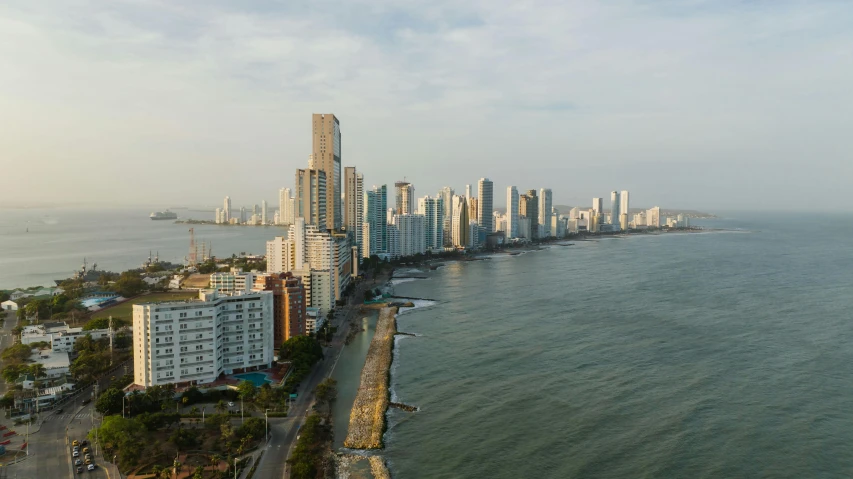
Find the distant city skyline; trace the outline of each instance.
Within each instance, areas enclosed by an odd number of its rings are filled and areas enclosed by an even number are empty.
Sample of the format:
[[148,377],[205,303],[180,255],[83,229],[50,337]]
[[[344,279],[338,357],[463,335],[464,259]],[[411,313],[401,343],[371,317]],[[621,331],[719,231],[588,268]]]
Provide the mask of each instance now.
[[[4,57],[3,104],[0,110],[0,164],[7,174],[0,196],[2,206],[65,205],[142,205],[151,210],[180,205],[220,206],[225,194],[242,206],[274,201],[280,187],[294,188],[293,173],[313,151],[311,125],[304,119],[314,113],[333,112],[345,124],[342,166],[357,166],[368,187],[407,178],[431,196],[447,185],[459,192],[487,175],[499,189],[511,184],[553,189],[553,204],[583,205],[617,186],[635,192],[631,203],[710,211],[740,209],[851,210],[851,203],[825,201],[825,191],[847,191],[853,180],[853,145],[845,129],[853,107],[848,91],[853,75],[849,54],[851,4],[838,2],[738,2],[559,4],[533,6],[472,2],[462,5],[419,1],[399,6],[373,0],[317,8],[284,4],[260,8],[242,4],[189,5],[139,2],[102,6],[11,0],[0,5],[0,53]],[[340,170],[329,191],[342,190]],[[505,207],[505,194],[498,194],[494,206]],[[329,219],[340,224],[339,207]]]

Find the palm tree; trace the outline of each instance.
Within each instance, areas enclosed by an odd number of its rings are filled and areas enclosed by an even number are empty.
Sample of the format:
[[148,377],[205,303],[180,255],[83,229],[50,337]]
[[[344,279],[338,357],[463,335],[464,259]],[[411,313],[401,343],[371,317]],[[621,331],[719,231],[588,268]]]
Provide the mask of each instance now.
[[36,363],[29,366],[29,370],[32,375],[37,378],[46,377],[47,375],[45,366],[42,364]]
[[222,414],[223,413],[227,410],[227,406],[224,400],[219,400],[215,407],[218,413]]

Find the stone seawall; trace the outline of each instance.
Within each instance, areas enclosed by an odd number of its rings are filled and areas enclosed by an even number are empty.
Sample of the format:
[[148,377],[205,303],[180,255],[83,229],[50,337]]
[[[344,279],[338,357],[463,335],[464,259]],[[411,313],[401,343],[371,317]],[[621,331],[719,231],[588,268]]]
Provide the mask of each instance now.
[[380,312],[374,336],[369,347],[364,367],[362,371],[360,386],[352,409],[348,431],[344,446],[353,449],[378,449],[383,447],[382,437],[385,429],[385,415],[389,402],[389,372],[392,361],[394,338],[396,331],[396,319],[397,307],[385,307]]

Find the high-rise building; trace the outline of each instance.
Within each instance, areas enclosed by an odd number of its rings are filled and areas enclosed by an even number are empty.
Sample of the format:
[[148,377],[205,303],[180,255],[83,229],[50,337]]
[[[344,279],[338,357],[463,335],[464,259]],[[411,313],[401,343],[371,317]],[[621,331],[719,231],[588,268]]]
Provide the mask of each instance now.
[[593,198],[592,203],[592,209],[598,212],[603,213],[603,198],[597,197],[599,198]]
[[536,190],[528,190],[525,194],[520,195],[519,200],[519,214],[525,216],[530,222],[530,234],[529,239],[538,239],[539,222],[538,219],[538,198]]
[[[351,265],[351,251],[346,235],[338,234],[320,230],[316,225],[305,224],[304,218],[298,217],[290,228],[287,238],[279,237],[267,242],[267,273],[279,273],[291,271],[302,277],[306,285],[306,289],[310,288],[310,305],[326,312],[334,306],[334,301],[338,299],[350,281]],[[306,278],[310,273],[310,285]],[[322,287],[324,291],[318,291],[316,287]]]
[[556,235],[556,232],[552,230],[552,223],[551,219],[552,215],[552,190],[548,188],[542,188],[540,190],[538,210],[539,216],[539,222],[543,227],[543,236],[546,238]]
[[215,272],[210,275],[209,289],[216,290],[222,293],[231,294],[238,292],[248,293],[252,290],[257,274],[253,272],[244,272],[238,268],[232,268],[230,272]]
[[466,199],[470,199],[471,197],[471,186],[470,184],[466,184],[465,189],[465,195]]
[[200,291],[198,300],[140,303],[133,305],[133,330],[134,384],[144,387],[171,384],[200,384],[214,382],[221,374],[232,374],[236,371],[250,371],[271,367],[275,351],[273,327],[273,294],[267,291],[228,295],[212,290]]
[[519,211],[519,197],[517,189],[514,185],[507,188],[507,207],[506,220],[507,224],[506,233],[506,238],[510,239],[519,237],[518,227]]
[[620,193],[617,191],[611,191],[611,204],[610,223],[617,226],[619,225],[620,211]]
[[459,248],[466,248],[469,243],[469,209],[467,203],[467,197],[458,195],[453,197],[453,203],[452,236],[453,246]]
[[266,200],[262,200],[261,207],[261,223],[264,225],[268,224],[267,223],[267,204]]
[[387,252],[387,222],[386,218],[387,202],[387,188],[385,184],[379,187],[374,186],[372,190],[365,192],[364,209],[364,223],[367,227],[363,231],[363,241],[365,245],[362,253],[364,257],[369,257],[373,255]]
[[485,235],[489,234],[495,231],[494,225],[493,206],[493,182],[487,178],[481,178],[478,183],[478,214],[477,219],[478,223],[481,228],[483,237],[481,238],[483,245],[485,242]]
[[395,214],[399,214],[403,215],[408,214],[410,215],[415,213],[414,209],[415,205],[414,186],[410,183],[403,181],[395,182],[395,191],[396,195]]
[[656,206],[648,210],[646,216],[647,225],[650,227],[659,228],[661,227],[660,207]]
[[402,257],[412,256],[416,254],[422,254],[427,251],[425,239],[429,236],[425,233],[427,220],[425,216],[418,214],[409,214],[399,215],[394,216],[393,226],[396,232],[397,242],[395,253]]
[[242,224],[246,224],[247,220],[247,212],[245,208],[246,207],[241,207],[240,210],[240,223]]
[[[622,190],[620,196],[620,219],[622,214],[626,215],[630,214],[629,195],[629,191],[625,190]],[[626,227],[622,229],[627,229]]]
[[314,225],[321,229],[325,230],[328,224],[327,217],[328,213],[327,202],[327,176],[325,171],[316,169],[297,169],[295,179],[296,192],[294,217],[300,217],[305,219],[306,224]]
[[279,346],[289,339],[296,336],[304,336],[306,332],[306,318],[307,294],[300,278],[295,276],[290,272],[285,273],[265,274],[258,277],[255,281],[253,288],[257,291],[271,291],[273,295],[273,322],[274,346]]
[[225,221],[223,222],[227,223],[230,222],[231,216],[231,207],[232,205],[231,200],[229,196],[224,197],[224,209],[223,207]]
[[288,225],[293,223],[294,217],[294,200],[291,195],[291,188],[283,188],[279,190],[279,203],[280,219],[279,223],[283,225]]
[[223,213],[221,208],[216,208],[215,213],[215,224],[219,224],[223,223]]
[[467,248],[472,249],[477,248],[481,244],[479,241],[479,235],[481,228],[479,224],[474,220],[470,220],[469,225],[469,231]]
[[424,231],[425,237],[425,246],[426,250],[435,251],[439,251],[443,249],[444,241],[443,235],[444,217],[443,218],[444,210],[442,198],[433,198],[427,196],[419,199],[418,206],[418,214],[423,215],[425,219]]
[[453,200],[454,190],[450,187],[444,187],[439,192],[437,196],[441,198],[444,210],[443,215],[444,222],[443,229],[443,238],[444,246],[453,246],[452,237]]
[[479,205],[478,198],[470,198],[470,196],[467,200],[469,210],[468,213],[469,221],[474,220],[475,222],[478,217],[479,213]]
[[362,224],[364,213],[363,175],[357,172],[355,167],[345,167],[345,206],[344,211],[345,215],[344,222],[348,233],[354,246],[358,248],[359,254],[355,257],[361,257],[362,235]]
[[312,114],[313,139],[312,158],[316,168],[326,173],[326,223],[325,228],[331,230],[339,230],[342,225],[343,213],[341,199],[342,188],[341,167],[341,133],[339,120],[332,114]]

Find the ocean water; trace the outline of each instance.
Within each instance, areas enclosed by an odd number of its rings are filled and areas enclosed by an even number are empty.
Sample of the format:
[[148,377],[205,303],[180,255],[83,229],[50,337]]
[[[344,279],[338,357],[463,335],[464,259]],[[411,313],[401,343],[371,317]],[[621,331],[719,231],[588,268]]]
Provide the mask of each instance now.
[[422,408],[414,414],[391,409],[385,454],[395,478],[614,478],[853,477],[853,229],[853,216],[810,216],[807,226],[795,221],[795,216],[761,214],[704,223],[737,231],[603,239],[514,256],[497,256],[487,261],[451,264],[431,273],[429,280],[396,284],[397,294],[442,300],[432,308],[409,312],[398,317],[399,330],[420,335],[398,341],[392,371],[393,394],[401,401]]
[[[279,227],[245,227],[177,224],[169,220],[153,221],[148,218],[150,211],[137,209],[116,209],[86,210],[67,208],[47,209],[0,209],[0,289],[53,284],[53,280],[66,278],[79,269],[85,257],[90,267],[95,262],[99,269],[117,272],[140,266],[148,257],[150,250],[154,255],[159,251],[160,259],[182,264],[189,251],[189,228],[193,226],[197,241],[210,242],[214,255],[222,257],[240,253],[265,254],[266,241],[278,235],[285,235],[286,231]],[[182,219],[188,215],[197,219],[212,217],[211,213],[183,210],[174,210]]]

